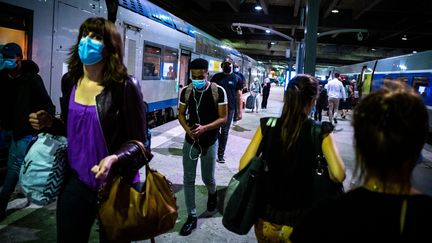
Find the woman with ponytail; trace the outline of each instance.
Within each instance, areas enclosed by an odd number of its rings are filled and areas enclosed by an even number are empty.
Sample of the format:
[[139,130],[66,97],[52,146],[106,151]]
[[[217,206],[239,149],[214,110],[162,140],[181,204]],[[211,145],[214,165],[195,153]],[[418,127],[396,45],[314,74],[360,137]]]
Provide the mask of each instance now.
[[[266,161],[268,168],[265,178],[265,186],[264,205],[259,219],[255,226],[255,232],[258,242],[289,242],[289,236],[306,211],[312,206],[313,202],[311,197],[312,183],[312,177],[316,161],[315,148],[313,143],[312,128],[314,121],[307,117],[315,103],[317,98],[319,86],[318,80],[312,76],[305,74],[298,74],[289,83],[284,98],[284,104],[281,116],[269,123],[269,118],[262,118],[261,123],[240,162],[241,170],[257,152],[261,140],[265,140],[261,148]],[[328,164],[330,178],[336,182],[343,182],[345,175],[345,166],[333,141],[331,133],[333,128],[332,124],[324,121],[321,125],[321,147]],[[263,139],[262,129],[266,129],[266,135]]]

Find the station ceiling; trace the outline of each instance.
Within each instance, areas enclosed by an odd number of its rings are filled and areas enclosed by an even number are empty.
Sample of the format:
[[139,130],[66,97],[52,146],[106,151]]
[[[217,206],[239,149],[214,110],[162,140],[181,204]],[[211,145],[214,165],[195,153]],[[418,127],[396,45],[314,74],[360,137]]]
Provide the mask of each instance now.
[[[321,0],[318,24],[318,33],[334,33],[317,38],[317,53],[316,64],[337,66],[355,63],[432,49],[432,0],[412,0],[408,1],[394,0]],[[240,51],[259,61],[266,63],[287,64],[287,58],[285,57],[286,49],[290,47],[290,41],[277,35],[255,28],[241,27],[241,31],[231,25],[235,23],[252,24],[275,30],[293,38],[298,44],[304,37],[307,0],[150,0],[150,1],[213,36],[224,41]],[[254,10],[257,3],[262,7],[261,11]],[[296,48],[290,52],[296,56]],[[344,30],[355,30],[354,32],[344,32]],[[339,13],[331,13],[336,8]]]

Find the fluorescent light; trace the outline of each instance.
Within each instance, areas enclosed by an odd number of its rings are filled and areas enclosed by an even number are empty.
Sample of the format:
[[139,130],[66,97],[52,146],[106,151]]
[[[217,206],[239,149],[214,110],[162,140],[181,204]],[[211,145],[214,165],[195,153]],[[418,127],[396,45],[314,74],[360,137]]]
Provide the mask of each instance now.
[[339,13],[339,10],[338,9],[334,9],[330,11],[333,13]]
[[268,29],[265,30],[266,33],[269,33],[272,32]]
[[260,11],[262,10],[262,7],[260,5],[256,5],[255,8],[255,10]]
[[401,39],[405,41],[407,40],[407,38],[405,34]]

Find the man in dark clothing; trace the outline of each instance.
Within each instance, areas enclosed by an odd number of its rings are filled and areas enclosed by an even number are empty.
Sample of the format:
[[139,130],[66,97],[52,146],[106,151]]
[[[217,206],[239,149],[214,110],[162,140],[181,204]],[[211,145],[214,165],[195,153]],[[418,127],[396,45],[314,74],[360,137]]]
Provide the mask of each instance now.
[[2,52],[4,63],[3,68],[0,72],[0,128],[11,136],[12,140],[9,149],[8,165],[7,174],[0,195],[0,221],[6,217],[6,211],[8,202],[13,192],[18,181],[20,169],[27,149],[30,142],[37,131],[32,128],[29,122],[29,114],[37,111],[43,109],[54,115],[55,108],[45,88],[42,78],[38,75],[39,69],[36,63],[30,60],[23,60],[22,50],[20,46],[15,43],[8,43],[3,47]]
[[234,61],[230,58],[225,58],[221,65],[224,72],[216,73],[210,81],[216,83],[224,88],[226,92],[228,101],[228,114],[227,121],[221,128],[219,133],[218,142],[219,142],[218,149],[218,154],[217,163],[225,163],[224,154],[228,138],[229,129],[235,115],[237,121],[242,119],[241,98],[242,94],[243,84],[239,77],[233,73],[233,67]]

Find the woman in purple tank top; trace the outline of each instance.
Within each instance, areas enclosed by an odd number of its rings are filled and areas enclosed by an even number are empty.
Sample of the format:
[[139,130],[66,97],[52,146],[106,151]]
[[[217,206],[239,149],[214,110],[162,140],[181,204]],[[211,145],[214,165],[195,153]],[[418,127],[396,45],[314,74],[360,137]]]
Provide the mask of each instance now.
[[[30,122],[35,129],[48,128],[53,134],[66,134],[68,139],[68,164],[70,169],[64,186],[58,198],[57,207],[57,242],[88,242],[90,231],[98,214],[97,191],[105,183],[108,173],[113,174],[121,172],[122,176],[131,182],[139,182],[138,171],[152,156],[148,147],[145,155],[137,144],[128,142],[136,139],[144,144],[147,138],[146,108],[144,104],[141,89],[136,81],[127,75],[127,71],[123,61],[123,44],[114,24],[103,18],[95,17],[85,20],[79,30],[77,42],[71,49],[68,64],[69,72],[62,77],[61,119],[54,118],[44,110],[30,114]],[[103,227],[99,230],[101,241],[106,241]]]

